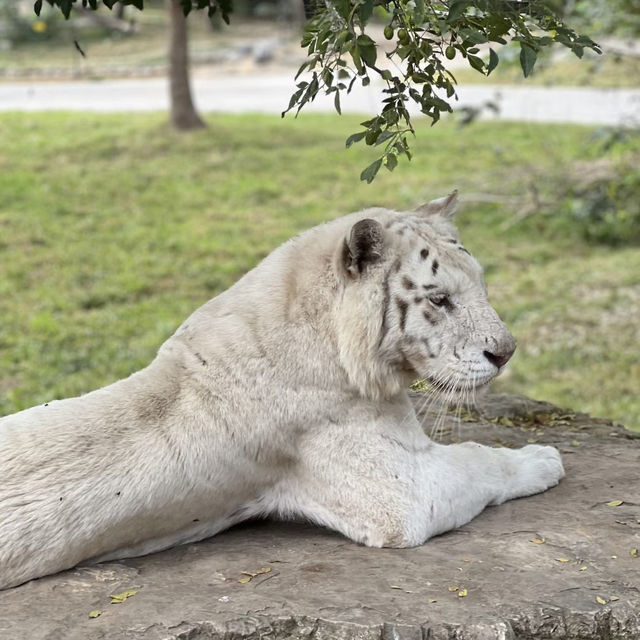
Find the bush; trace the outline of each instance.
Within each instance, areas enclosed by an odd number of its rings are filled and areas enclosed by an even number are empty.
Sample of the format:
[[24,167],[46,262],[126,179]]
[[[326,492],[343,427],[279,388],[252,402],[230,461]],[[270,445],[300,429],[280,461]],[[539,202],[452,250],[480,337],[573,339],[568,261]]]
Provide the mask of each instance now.
[[26,4],[20,0],[0,0],[0,39],[11,46],[25,42],[30,42],[48,40],[58,35],[62,21],[57,12],[44,8],[39,17],[34,14],[30,3]]
[[571,187],[568,196],[568,207],[570,214],[578,225],[585,238],[590,241],[614,245],[640,244],[640,156],[634,156],[613,166],[611,176],[599,178],[588,184]]

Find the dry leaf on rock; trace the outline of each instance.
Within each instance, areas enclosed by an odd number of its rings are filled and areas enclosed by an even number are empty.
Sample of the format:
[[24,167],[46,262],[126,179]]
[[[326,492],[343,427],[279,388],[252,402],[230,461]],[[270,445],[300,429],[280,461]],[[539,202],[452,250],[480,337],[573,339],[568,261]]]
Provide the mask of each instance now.
[[245,576],[238,581],[242,584],[247,584],[254,578],[260,575],[265,574],[271,572],[271,567],[263,567],[255,572],[242,571],[241,573]]
[[458,597],[466,597],[468,593],[466,588],[464,589],[462,589],[457,593]]
[[137,593],[139,591],[136,589],[130,589],[120,593],[111,595],[111,604],[117,604],[123,602]]
[[92,610],[88,615],[89,618],[95,618],[99,617],[102,613],[102,611],[100,610]]
[[613,500],[607,503],[606,502],[606,506],[615,507],[621,506],[623,503],[623,501],[621,500]]
[[603,605],[607,604],[607,601],[603,598],[600,596],[596,596],[596,602],[599,604]]
[[547,540],[543,537],[539,538],[535,538],[528,540],[531,542],[535,544],[544,544],[546,541]]

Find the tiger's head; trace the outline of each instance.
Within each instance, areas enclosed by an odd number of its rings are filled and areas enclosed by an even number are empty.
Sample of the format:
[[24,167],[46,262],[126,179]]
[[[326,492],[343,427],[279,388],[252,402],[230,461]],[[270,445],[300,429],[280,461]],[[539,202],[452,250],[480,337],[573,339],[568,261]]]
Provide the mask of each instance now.
[[366,395],[374,397],[390,396],[417,379],[424,379],[437,389],[455,394],[482,387],[501,372],[515,351],[515,340],[490,304],[481,266],[461,244],[452,219],[457,207],[457,197],[455,193],[429,203],[410,213],[398,213],[380,209],[363,212],[366,216],[351,225],[335,258],[340,283],[339,302],[336,308],[338,341],[341,361],[353,383]]

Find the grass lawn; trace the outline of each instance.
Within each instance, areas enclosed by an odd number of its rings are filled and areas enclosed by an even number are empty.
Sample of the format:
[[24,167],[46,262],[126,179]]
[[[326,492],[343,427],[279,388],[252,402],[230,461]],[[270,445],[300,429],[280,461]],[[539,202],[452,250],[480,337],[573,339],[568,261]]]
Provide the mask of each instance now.
[[412,163],[403,162],[393,174],[383,171],[370,187],[358,181],[359,171],[373,159],[369,148],[344,149],[344,138],[357,129],[357,118],[306,115],[297,120],[265,116],[210,116],[208,131],[179,136],[166,128],[164,115],[100,116],[61,114],[2,114],[0,130],[0,415],[54,398],[78,394],[116,380],[149,363],[161,343],[192,310],[227,287],[286,238],[317,223],[374,203],[404,209],[457,188],[471,199],[458,218],[465,243],[485,265],[492,300],[517,337],[520,345],[509,371],[495,385],[495,390],[516,392],[617,419],[634,428],[640,428],[640,251],[636,248],[615,249],[586,245],[572,226],[534,214],[517,223],[509,196],[520,196],[535,180],[541,198],[549,198],[547,176],[556,176],[593,154],[589,128],[483,123],[461,130],[452,122],[420,127]]

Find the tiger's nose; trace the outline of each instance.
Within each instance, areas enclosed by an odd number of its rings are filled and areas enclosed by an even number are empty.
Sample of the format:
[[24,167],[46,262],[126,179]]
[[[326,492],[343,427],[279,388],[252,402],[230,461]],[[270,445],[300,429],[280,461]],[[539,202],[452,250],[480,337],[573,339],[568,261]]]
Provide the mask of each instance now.
[[483,355],[494,365],[499,369],[505,365],[510,359],[515,351],[515,346],[507,346],[507,348],[496,353],[485,350],[483,351]]

